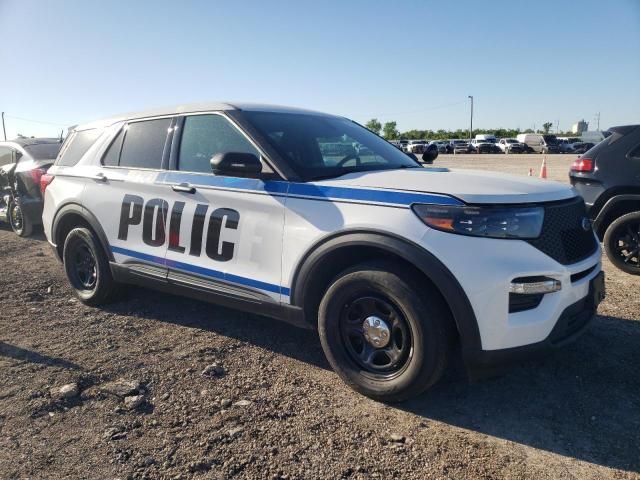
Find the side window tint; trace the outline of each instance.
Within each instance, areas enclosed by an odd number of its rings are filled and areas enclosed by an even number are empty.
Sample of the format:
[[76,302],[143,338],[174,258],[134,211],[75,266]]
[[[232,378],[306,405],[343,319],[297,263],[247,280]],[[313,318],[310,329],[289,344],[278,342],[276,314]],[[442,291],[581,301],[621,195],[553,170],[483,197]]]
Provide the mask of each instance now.
[[73,166],[77,164],[103,131],[100,129],[93,129],[76,132],[74,134],[62,151],[55,165],[66,166]]
[[131,123],[127,126],[121,151],[119,165],[122,167],[160,169],[162,164],[162,158],[165,144],[171,122],[170,118],[151,120]]
[[219,115],[195,115],[186,117],[184,124],[179,152],[178,169],[184,171],[211,173],[210,159],[217,153],[236,152],[251,153],[260,158],[260,154],[246,138],[225,118]]
[[104,155],[102,161],[103,165],[108,166],[118,166],[119,162],[119,158],[123,140],[124,134],[124,129],[121,129],[114,139]]
[[629,153],[629,157],[631,158],[640,160],[640,144],[639,144]]
[[12,151],[13,150],[7,147],[0,147],[0,166],[6,165],[12,163],[13,163]]

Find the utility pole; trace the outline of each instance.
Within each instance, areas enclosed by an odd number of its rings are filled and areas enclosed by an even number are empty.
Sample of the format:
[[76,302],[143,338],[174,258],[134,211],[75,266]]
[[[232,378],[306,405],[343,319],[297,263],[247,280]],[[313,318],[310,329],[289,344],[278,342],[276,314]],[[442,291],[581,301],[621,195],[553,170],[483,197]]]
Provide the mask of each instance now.
[[600,131],[600,113],[599,111],[596,115],[597,131]]
[[2,125],[3,129],[4,141],[6,141],[6,132],[4,116],[5,114],[3,111],[1,115],[2,117]]
[[474,100],[473,96],[469,95],[468,98],[469,98],[471,102],[470,117],[470,121],[469,138],[470,142],[472,140],[473,124],[473,100]]

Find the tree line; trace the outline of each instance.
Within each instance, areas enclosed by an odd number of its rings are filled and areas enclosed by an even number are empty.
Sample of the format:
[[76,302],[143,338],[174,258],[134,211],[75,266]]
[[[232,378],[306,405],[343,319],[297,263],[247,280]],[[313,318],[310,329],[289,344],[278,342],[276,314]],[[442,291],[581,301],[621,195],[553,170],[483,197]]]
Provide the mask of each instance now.
[[[458,138],[463,139],[469,138],[469,129],[458,129],[454,131],[441,129],[435,131],[431,130],[422,130],[416,129],[400,132],[397,128],[397,122],[393,121],[387,122],[383,124],[375,118],[368,121],[364,126],[374,133],[380,135],[389,140],[408,139],[406,140],[420,139],[439,140],[454,139]],[[550,121],[543,124],[543,129],[536,132],[530,128],[525,130],[500,128],[494,129],[474,129],[471,136],[473,137],[478,134],[492,134],[499,138],[510,138],[522,133],[549,133],[553,125]],[[571,136],[572,132],[565,132],[564,135]]]

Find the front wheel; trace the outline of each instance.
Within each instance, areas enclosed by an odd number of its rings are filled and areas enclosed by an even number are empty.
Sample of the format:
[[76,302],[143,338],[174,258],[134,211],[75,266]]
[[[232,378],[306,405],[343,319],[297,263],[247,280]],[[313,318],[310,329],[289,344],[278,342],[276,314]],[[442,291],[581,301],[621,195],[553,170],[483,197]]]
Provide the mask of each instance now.
[[621,270],[629,274],[640,275],[640,212],[633,212],[622,216],[615,220],[606,230],[603,242],[606,255],[613,264]]
[[33,230],[33,224],[27,216],[25,216],[19,204],[12,200],[11,200],[7,208],[9,222],[12,229],[18,236],[25,237],[30,236]]
[[63,259],[65,271],[69,281],[77,297],[85,304],[95,306],[109,302],[114,298],[117,292],[117,285],[112,276],[108,260],[95,234],[87,228],[74,228],[68,235],[65,240],[63,252]]
[[355,390],[374,399],[387,402],[397,402],[416,396],[438,381],[444,371],[450,350],[448,328],[449,317],[443,301],[437,295],[418,288],[412,278],[394,265],[386,262],[373,262],[359,265],[340,274],[328,289],[321,302],[319,312],[319,333],[323,349],[329,362],[342,380]]

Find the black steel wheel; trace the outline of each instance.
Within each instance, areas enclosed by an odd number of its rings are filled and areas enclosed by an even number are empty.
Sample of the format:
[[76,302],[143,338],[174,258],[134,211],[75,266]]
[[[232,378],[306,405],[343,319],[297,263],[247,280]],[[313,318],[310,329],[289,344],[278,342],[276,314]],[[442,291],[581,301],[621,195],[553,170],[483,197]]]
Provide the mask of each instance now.
[[392,262],[379,261],[359,264],[339,274],[330,285],[322,299],[318,314],[318,329],[323,349],[330,364],[343,381],[355,390],[369,397],[386,402],[402,401],[417,395],[435,383],[441,376],[446,365],[451,345],[451,317],[444,301],[436,292],[419,288],[424,281]]
[[88,305],[98,305],[109,302],[117,294],[118,286],[112,276],[107,256],[97,236],[89,229],[80,227],[70,231],[64,242],[63,257],[64,268],[68,279],[75,293],[82,302]]
[[74,281],[75,287],[87,290],[91,290],[96,287],[97,271],[97,266],[95,257],[93,253],[90,249],[87,244],[81,244],[74,252],[73,259],[73,263],[70,267]]
[[628,214],[624,215],[612,222],[606,231],[603,243],[606,255],[616,267],[628,273],[636,275],[640,275],[640,212],[633,212]]
[[366,372],[391,378],[401,372],[407,363],[412,351],[412,338],[409,325],[400,310],[386,298],[367,296],[360,296],[345,304],[340,320],[340,328],[345,348],[355,363]]

